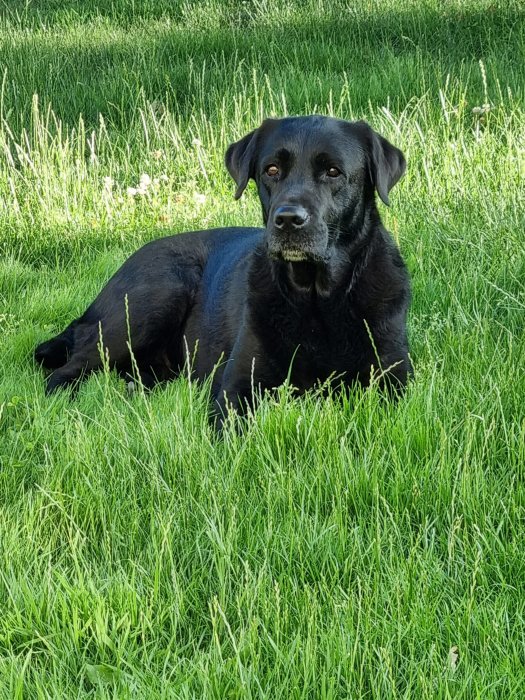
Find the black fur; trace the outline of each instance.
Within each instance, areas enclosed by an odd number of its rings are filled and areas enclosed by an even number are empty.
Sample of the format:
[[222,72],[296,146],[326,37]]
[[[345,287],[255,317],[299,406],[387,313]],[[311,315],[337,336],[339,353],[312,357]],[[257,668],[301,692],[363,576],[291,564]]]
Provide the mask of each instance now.
[[215,371],[212,394],[221,413],[229,403],[237,410],[252,399],[252,387],[271,388],[283,382],[290,372],[291,383],[303,391],[334,375],[346,383],[368,384],[375,371],[381,383],[402,388],[411,370],[406,333],[406,318],[410,297],[409,278],[399,251],[381,223],[375,200],[375,191],[388,204],[388,193],[406,169],[403,154],[363,122],[352,123],[320,116],[271,119],[227,149],[226,165],[237,185],[236,198],[240,197],[250,179],[256,180],[266,228],[226,228],[181,234],[154,241],[141,248],[124,263],[84,314],[57,337],[38,346],[34,357],[52,371],[47,381],[47,393],[72,383],[103,365],[101,349],[121,374],[133,374],[129,340],[143,381],[148,385],[177,376],[190,355],[195,376],[201,380]]

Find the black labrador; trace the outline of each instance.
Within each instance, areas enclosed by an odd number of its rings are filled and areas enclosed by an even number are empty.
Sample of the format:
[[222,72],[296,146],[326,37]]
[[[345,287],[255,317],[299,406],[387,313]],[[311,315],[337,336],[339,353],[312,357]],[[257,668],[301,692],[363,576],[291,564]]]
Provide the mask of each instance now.
[[235,197],[239,199],[251,178],[256,181],[266,228],[223,228],[175,235],[150,242],[133,254],[109,281],[92,304],[58,336],[37,346],[35,359],[51,372],[47,380],[47,393],[70,384],[103,365],[105,356],[121,375],[139,374],[145,386],[175,377],[190,359],[195,377],[202,379],[213,373],[212,395],[217,409],[223,416],[227,406],[239,410],[252,400],[253,388],[268,389],[281,384],[287,377],[300,392],[332,377],[345,383],[369,384],[373,376],[385,387],[402,388],[411,370],[405,321],[410,300],[410,281],[401,255],[382,223],[376,206],[375,190],[387,205],[389,192],[405,171],[404,154],[363,122],[351,122],[320,116],[266,119],[261,126],[227,148],[225,163],[237,186]]

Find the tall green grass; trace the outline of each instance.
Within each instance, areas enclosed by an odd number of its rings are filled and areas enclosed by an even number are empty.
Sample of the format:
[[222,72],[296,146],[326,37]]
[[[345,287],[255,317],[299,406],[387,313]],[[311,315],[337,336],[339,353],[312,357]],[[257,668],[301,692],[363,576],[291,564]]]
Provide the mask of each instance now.
[[[0,662],[0,694],[6,698],[478,698],[522,698],[525,681],[525,500],[525,224],[525,13],[521,4],[488,1],[248,2],[13,0],[0,4]],[[216,438],[207,422],[207,389],[182,378],[151,393],[131,395],[113,374],[91,376],[73,402],[64,394],[45,399],[42,376],[30,357],[35,344],[60,330],[85,307],[121,262],[146,240],[186,229],[260,222],[259,205],[253,188],[237,203],[222,161],[226,145],[268,116],[312,112],[365,119],[406,152],[409,168],[382,214],[411,269],[414,297],[408,325],[416,377],[398,404],[385,406],[374,392],[294,398],[288,387],[264,399],[253,417]],[[129,194],[145,173],[153,180],[145,196]]]

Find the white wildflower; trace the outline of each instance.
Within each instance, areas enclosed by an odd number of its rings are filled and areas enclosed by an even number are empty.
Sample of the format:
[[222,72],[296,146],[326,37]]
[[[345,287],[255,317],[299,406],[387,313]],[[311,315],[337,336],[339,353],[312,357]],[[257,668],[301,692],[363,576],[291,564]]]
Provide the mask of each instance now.
[[206,195],[204,194],[195,192],[193,196],[194,200],[197,204],[201,205],[205,204],[206,200]]
[[148,174],[144,173],[140,175],[139,186],[139,187],[145,189],[151,184],[151,178]]
[[492,106],[488,103],[484,103],[483,105],[472,108],[472,113],[478,115],[482,115],[487,113],[492,110]]

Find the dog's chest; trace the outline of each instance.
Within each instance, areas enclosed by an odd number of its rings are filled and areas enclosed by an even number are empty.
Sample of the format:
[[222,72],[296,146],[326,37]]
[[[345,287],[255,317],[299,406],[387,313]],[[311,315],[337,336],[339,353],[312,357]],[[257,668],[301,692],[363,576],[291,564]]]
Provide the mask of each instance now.
[[340,333],[340,328],[334,328],[330,320],[325,318],[319,314],[311,314],[313,315],[297,319],[296,326],[292,335],[295,344],[312,353],[329,352],[334,345],[337,345],[336,338]]
[[292,373],[302,384],[309,385],[319,379],[323,380],[335,372],[350,372],[355,369],[363,352],[363,323],[355,318],[346,304],[335,301],[295,308],[293,313],[275,310],[268,320],[270,327],[264,334],[266,341],[266,351],[284,368],[292,367]]

